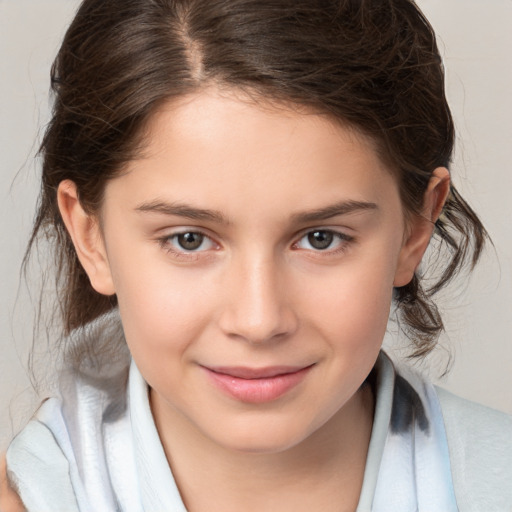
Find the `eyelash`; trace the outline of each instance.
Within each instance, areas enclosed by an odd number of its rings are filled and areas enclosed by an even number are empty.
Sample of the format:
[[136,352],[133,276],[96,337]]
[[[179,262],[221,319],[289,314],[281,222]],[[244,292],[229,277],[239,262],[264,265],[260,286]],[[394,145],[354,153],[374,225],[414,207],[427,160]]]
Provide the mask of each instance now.
[[[298,246],[301,241],[316,233],[322,233],[332,237],[332,241],[337,241],[337,247],[333,249],[329,246],[324,249],[313,248],[308,250],[315,254],[324,255],[336,255],[345,252],[348,248],[350,243],[355,241],[354,237],[345,233],[331,229],[321,228],[310,229],[302,233],[299,239],[294,243],[292,247],[297,250],[301,250]],[[309,245],[311,245],[310,241],[308,240]]]
[[203,237],[200,248],[206,240],[213,246],[218,248],[218,244],[215,243],[209,235],[197,230],[184,230],[158,239],[159,245],[168,253],[174,254],[175,258],[192,260],[197,259],[204,250],[200,251],[196,250],[188,250],[184,248],[178,249],[173,246],[173,240],[177,241],[178,237],[190,234]]
[[[184,230],[158,239],[160,246],[167,252],[173,254],[176,258],[192,260],[199,258],[201,253],[205,252],[210,249],[196,250],[196,249],[188,250],[184,248],[178,249],[173,246],[173,240],[177,241],[178,237],[186,235],[198,235],[203,238],[198,249],[202,246],[205,241],[209,241],[210,244],[218,249],[218,244],[208,235],[203,232],[196,230]],[[330,249],[330,245],[324,249],[313,248],[305,250],[324,255],[336,255],[346,251],[350,243],[354,242],[355,238],[350,235],[330,229],[309,229],[302,233],[298,239],[292,245],[292,250],[301,250],[299,246],[300,242],[315,233],[323,233],[333,237],[332,241],[337,240],[338,247],[334,249]],[[307,242],[311,245],[310,241]]]

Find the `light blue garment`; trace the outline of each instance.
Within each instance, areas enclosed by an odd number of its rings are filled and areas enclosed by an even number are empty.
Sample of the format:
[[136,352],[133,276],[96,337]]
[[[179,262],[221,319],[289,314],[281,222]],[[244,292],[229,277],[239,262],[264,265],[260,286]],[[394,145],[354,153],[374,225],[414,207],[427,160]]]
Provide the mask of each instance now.
[[458,506],[461,512],[512,512],[512,416],[460,398],[442,389],[437,389],[444,419],[452,468],[453,479]]
[[[419,510],[452,512],[457,510],[451,474],[450,460],[441,410],[434,387],[411,372],[404,378],[405,368],[397,374],[386,355],[381,354],[378,364],[381,383],[377,386],[378,394],[377,406],[382,408],[384,412],[376,411],[374,434],[386,432],[386,437],[380,465],[371,464],[372,469],[379,468],[376,486],[372,501],[373,505],[360,503],[360,511],[376,510],[380,512],[411,511]],[[389,423],[383,426],[376,424],[386,413],[390,414]],[[367,465],[366,473],[370,470]]]
[[[122,358],[100,374],[92,370],[66,374],[61,380],[61,396],[45,401],[34,418],[13,441],[7,453],[8,474],[29,512],[85,512],[94,511],[153,512],[157,511],[186,512],[158,435],[150,410],[147,385],[133,362],[128,369],[127,360]],[[409,512],[417,510],[428,512],[476,511],[499,512],[512,510],[512,422],[508,416],[471,405],[448,394],[443,396],[446,412],[449,447],[438,396],[434,387],[406,369],[397,371],[387,356],[382,352],[372,373],[376,395],[376,410],[358,512]],[[499,446],[488,439],[481,448],[482,430],[490,426]],[[466,426],[457,426],[459,409]],[[481,460],[487,461],[486,474],[482,475]],[[494,464],[500,473],[487,472]]]

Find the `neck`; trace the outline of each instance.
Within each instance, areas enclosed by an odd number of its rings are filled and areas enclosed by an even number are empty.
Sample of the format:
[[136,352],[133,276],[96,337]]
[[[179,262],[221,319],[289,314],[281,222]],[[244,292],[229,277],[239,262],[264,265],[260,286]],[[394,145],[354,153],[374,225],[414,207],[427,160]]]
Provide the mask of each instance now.
[[219,445],[201,434],[189,421],[174,410],[166,407],[151,393],[153,414],[162,443],[182,497],[189,512],[276,511],[283,512],[292,511],[297,512],[314,510],[331,511],[354,511],[357,505],[362,484],[367,453],[373,421],[374,400],[370,386],[365,385],[325,424],[297,445],[276,453],[250,453],[233,450]]

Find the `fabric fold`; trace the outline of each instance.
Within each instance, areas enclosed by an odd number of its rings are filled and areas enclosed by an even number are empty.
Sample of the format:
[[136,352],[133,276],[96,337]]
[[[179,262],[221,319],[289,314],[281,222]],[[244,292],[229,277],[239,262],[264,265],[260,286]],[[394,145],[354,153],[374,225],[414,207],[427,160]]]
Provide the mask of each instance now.
[[[45,510],[90,512],[94,511],[147,512],[162,510],[173,512],[187,512],[172,474],[151,413],[148,386],[134,363],[128,367],[115,367],[115,375],[68,375],[61,382],[61,396],[44,402],[35,417],[12,443],[6,456],[9,474],[30,512],[39,512]],[[356,512],[408,512],[415,510],[434,512],[451,512],[457,510],[442,414],[435,388],[414,373],[396,369],[386,354],[382,351],[374,368],[376,401],[374,421],[359,504]]]

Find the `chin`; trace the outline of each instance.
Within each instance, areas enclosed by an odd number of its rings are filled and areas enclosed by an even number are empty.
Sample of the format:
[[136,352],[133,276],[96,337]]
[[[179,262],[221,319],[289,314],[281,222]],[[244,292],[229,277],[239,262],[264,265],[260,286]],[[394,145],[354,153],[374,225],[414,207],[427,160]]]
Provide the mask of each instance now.
[[220,429],[211,436],[211,440],[218,445],[222,446],[226,449],[242,453],[263,454],[267,454],[280,453],[290,449],[302,443],[311,435],[314,430],[309,426],[304,425],[301,429],[296,420],[293,425],[286,424],[286,422],[277,420],[273,421],[249,421],[250,425],[239,425],[236,427]]
[[260,433],[261,435],[250,438],[246,437],[226,440],[224,447],[231,451],[247,454],[275,454],[284,452],[299,444],[301,440],[294,441],[289,438],[275,438],[275,436],[265,436]]

